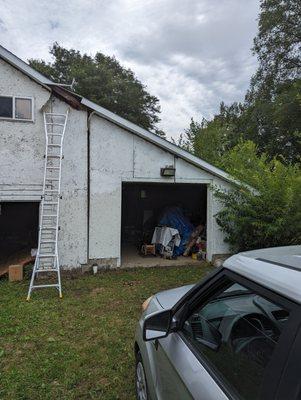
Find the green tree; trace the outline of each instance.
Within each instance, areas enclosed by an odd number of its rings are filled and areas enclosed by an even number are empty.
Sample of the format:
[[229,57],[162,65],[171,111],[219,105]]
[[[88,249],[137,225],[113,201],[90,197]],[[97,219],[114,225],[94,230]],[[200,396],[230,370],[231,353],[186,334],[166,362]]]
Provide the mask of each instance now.
[[254,141],[257,144],[259,152],[265,152],[270,155],[270,158],[276,157],[285,161],[288,163],[292,163],[300,161],[301,149],[301,79],[297,79],[293,81],[279,84],[276,89],[274,95],[269,98],[258,96],[246,107],[241,117],[241,124],[245,139]]
[[62,48],[58,43],[54,43],[49,53],[53,56],[53,61],[47,63],[42,60],[33,59],[29,60],[30,65],[48,77],[56,82],[61,83],[69,84],[74,80],[74,91],[96,103],[144,128],[151,130],[164,137],[162,131],[157,130],[156,125],[159,121],[160,106],[158,98],[149,94],[146,90],[145,86],[139,81],[131,70],[125,68],[113,57],[107,56],[98,51],[94,57],[85,54],[81,54],[78,50]]
[[185,131],[186,142],[185,140],[181,147],[187,148],[201,158],[210,163],[217,165],[219,159],[227,147],[227,128],[223,127],[220,121],[217,119],[210,121],[203,119],[201,123],[195,122],[192,118],[189,129]]
[[258,153],[266,153],[271,160],[274,156],[285,163],[295,163],[300,161],[301,149],[301,78],[278,85],[274,95],[268,99],[260,96],[253,99],[252,103],[246,104],[233,103],[230,107],[221,103],[220,112],[211,121],[203,120],[201,124],[193,120],[189,128],[185,131],[180,145],[187,148],[195,154],[211,163],[216,164],[222,155],[232,148],[242,140],[250,140],[257,144]]
[[[259,31],[254,41],[253,50],[259,61],[258,69],[251,80],[250,87],[243,104],[234,103],[226,107],[222,102],[219,113],[212,120],[198,125],[198,131],[196,137],[191,143],[192,151],[197,155],[215,163],[224,152],[234,147],[241,139],[253,141],[257,145],[258,153],[266,153],[270,159],[276,158],[287,163],[299,162],[301,153],[301,4],[300,0],[261,0],[261,6],[259,18]],[[189,142],[188,135],[191,131],[191,126],[184,134]]]
[[261,0],[259,23],[259,31],[254,40],[253,52],[258,58],[259,66],[257,71],[251,80],[250,88],[246,95],[245,111],[242,116],[245,139],[252,140],[257,144],[259,151],[268,153],[271,158],[275,156],[289,162],[300,162],[301,146],[301,22],[301,0]]
[[251,90],[249,95],[254,96],[271,96],[277,88],[278,84],[300,78],[301,72],[301,4],[300,0],[261,0],[259,20],[259,31],[254,40],[254,44],[253,51],[257,56],[259,63],[259,67],[251,82]]
[[201,158],[217,166],[221,157],[230,149],[239,142],[240,138],[242,137],[240,123],[240,117],[243,109],[241,104],[235,103],[228,107],[223,103],[221,103],[219,114],[214,117],[210,122],[204,118],[201,123],[197,122],[192,117],[189,128],[185,130],[177,144]]
[[298,165],[286,165],[274,158],[270,161],[265,153],[259,154],[256,146],[252,141],[239,143],[220,160],[220,166],[225,169],[233,176],[243,183],[237,184],[229,191],[222,190],[216,186],[215,195],[223,205],[223,209],[216,215],[216,219],[226,237],[226,241],[234,252],[249,250],[257,248],[285,245],[300,244],[301,238],[301,173]]

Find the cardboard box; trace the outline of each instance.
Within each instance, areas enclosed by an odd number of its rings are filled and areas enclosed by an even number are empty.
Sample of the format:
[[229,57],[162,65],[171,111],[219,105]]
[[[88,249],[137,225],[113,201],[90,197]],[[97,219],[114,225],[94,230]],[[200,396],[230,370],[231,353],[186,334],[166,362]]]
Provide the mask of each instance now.
[[10,282],[17,281],[22,281],[23,279],[23,266],[19,264],[17,265],[10,265],[9,268],[9,280]]

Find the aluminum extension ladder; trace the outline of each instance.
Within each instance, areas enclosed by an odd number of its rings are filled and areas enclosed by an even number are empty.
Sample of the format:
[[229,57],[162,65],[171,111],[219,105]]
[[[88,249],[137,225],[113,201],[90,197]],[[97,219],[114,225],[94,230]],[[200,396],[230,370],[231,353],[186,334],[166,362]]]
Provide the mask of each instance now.
[[[28,292],[27,300],[29,300],[31,295],[32,290],[41,288],[54,287],[58,289],[60,298],[62,297],[62,293],[59,261],[58,252],[59,211],[59,204],[61,196],[60,192],[61,186],[61,171],[63,155],[63,143],[69,110],[64,114],[50,113],[44,112],[44,124],[46,139],[46,145],[43,187],[43,193],[41,199],[40,217],[38,247],[35,262]],[[56,277],[56,283],[41,284],[35,284],[35,280],[43,273],[55,273]]]

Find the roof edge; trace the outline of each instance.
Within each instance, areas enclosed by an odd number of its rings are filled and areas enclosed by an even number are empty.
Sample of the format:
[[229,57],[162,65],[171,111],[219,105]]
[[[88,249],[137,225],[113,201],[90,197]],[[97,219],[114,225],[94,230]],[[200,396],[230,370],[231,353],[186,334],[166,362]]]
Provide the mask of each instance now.
[[11,52],[0,45],[0,57],[2,58],[11,65],[22,72],[26,75],[40,84],[48,90],[51,90],[46,86],[49,84],[54,84],[54,82],[53,82],[37,71],[28,64],[12,53]]

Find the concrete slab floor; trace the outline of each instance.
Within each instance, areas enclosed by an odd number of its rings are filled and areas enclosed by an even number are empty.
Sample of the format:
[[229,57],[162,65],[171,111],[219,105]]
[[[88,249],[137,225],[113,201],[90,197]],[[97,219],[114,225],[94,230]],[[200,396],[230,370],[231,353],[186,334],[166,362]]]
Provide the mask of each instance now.
[[140,255],[136,247],[131,245],[126,245],[122,247],[121,258],[121,267],[124,268],[149,267],[155,267],[180,266],[195,265],[199,265],[203,262],[201,261],[194,260],[190,257],[192,256],[186,257],[181,256],[174,260],[165,259],[160,257],[159,255],[155,256],[149,255],[144,257]]

